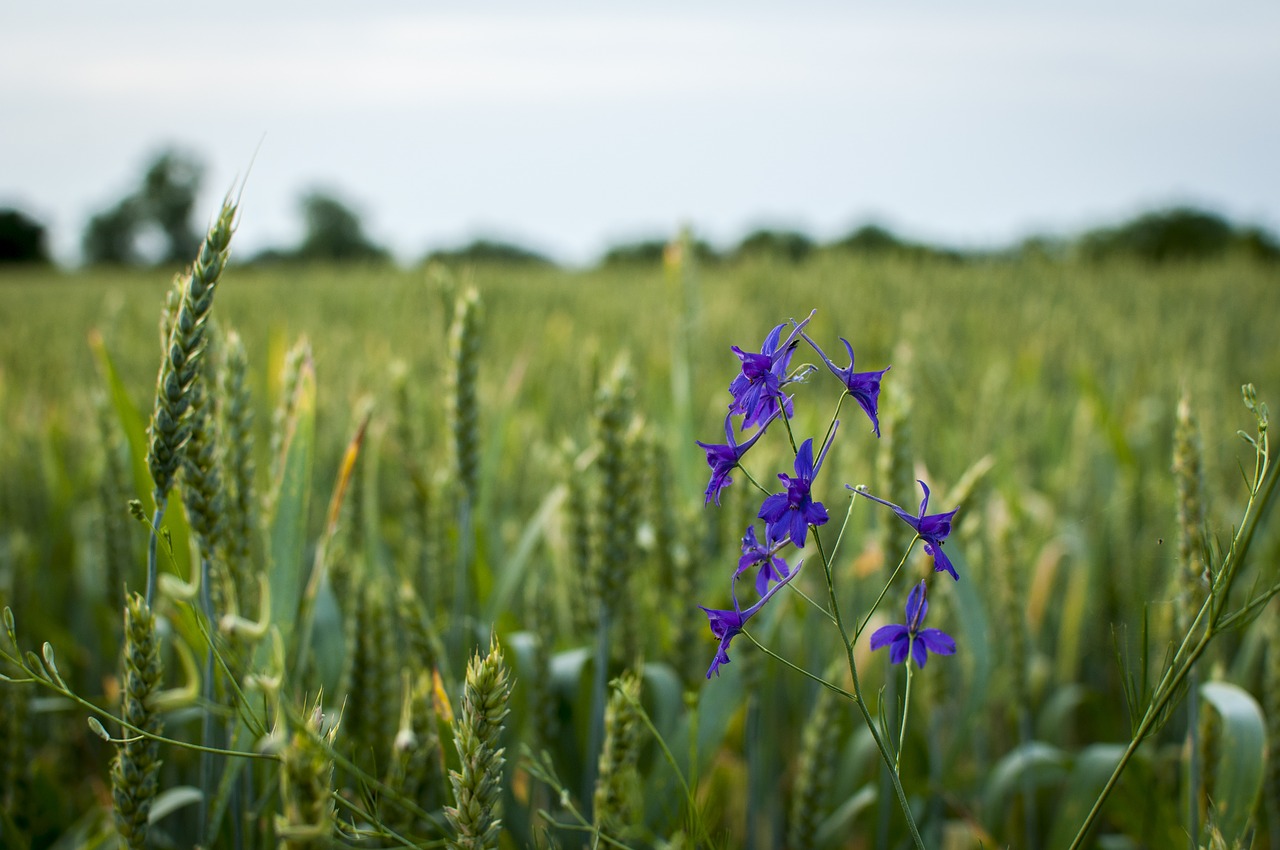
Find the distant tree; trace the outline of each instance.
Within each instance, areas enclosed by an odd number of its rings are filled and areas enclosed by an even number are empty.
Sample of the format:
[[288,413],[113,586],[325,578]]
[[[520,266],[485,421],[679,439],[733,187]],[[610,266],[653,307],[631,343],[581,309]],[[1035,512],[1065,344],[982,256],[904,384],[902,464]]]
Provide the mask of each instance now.
[[439,262],[449,265],[480,264],[554,266],[553,261],[544,255],[526,248],[506,242],[483,239],[478,239],[460,248],[433,251],[425,257],[425,262]]
[[6,208],[0,210],[0,264],[42,264],[50,262],[46,242],[46,230],[44,226],[17,209]]
[[664,240],[645,240],[610,247],[601,258],[600,265],[604,267],[611,267],[627,265],[658,265],[662,262],[668,243]]
[[[609,248],[601,258],[599,265],[603,267],[614,267],[632,265],[660,265],[672,243],[665,240],[643,240],[638,242],[620,244]],[[718,262],[721,258],[715,248],[704,240],[693,238],[688,243],[694,259],[698,264],[709,265]]]
[[1253,259],[1270,262],[1280,261],[1280,245],[1273,236],[1257,227],[1247,227],[1237,234],[1237,243],[1242,253]]
[[139,263],[141,258],[137,245],[141,221],[135,198],[129,197],[119,202],[115,207],[95,215],[90,219],[82,238],[82,249],[85,263],[89,265],[129,265]]
[[[157,153],[145,171],[139,187],[112,207],[91,217],[82,237],[83,258],[87,264],[137,264],[150,261],[163,265],[181,265],[193,261],[201,239],[192,220],[204,168],[192,154],[170,148]],[[143,251],[143,237],[154,233],[160,237],[160,245],[155,252]]]
[[1153,263],[1207,259],[1222,255],[1231,248],[1236,239],[1231,224],[1215,214],[1190,208],[1176,208],[1170,210],[1147,213],[1116,228],[1088,231],[1080,240],[1081,253],[1089,259],[1103,259],[1121,255],[1128,255]]
[[909,246],[885,228],[874,224],[866,224],[833,244],[833,248],[844,249],[859,253],[874,254],[895,253]]
[[142,219],[157,226],[165,239],[163,254],[159,261],[166,266],[192,262],[202,240],[193,224],[193,214],[203,175],[203,166],[189,154],[174,150],[161,152],[147,170],[136,196]]
[[314,190],[303,196],[301,202],[305,231],[302,242],[296,253],[297,259],[307,262],[380,262],[388,260],[390,256],[386,249],[373,243],[365,234],[359,215],[334,195],[318,190]]
[[812,239],[801,233],[793,231],[760,229],[751,233],[742,240],[734,251],[734,257],[739,258],[751,256],[771,256],[794,263],[802,262],[812,254],[816,247]]

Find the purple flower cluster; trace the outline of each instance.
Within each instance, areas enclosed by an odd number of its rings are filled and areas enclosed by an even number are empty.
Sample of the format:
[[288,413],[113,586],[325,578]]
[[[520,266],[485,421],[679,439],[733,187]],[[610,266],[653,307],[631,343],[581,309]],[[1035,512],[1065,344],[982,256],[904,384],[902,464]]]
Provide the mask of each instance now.
[[[842,337],[850,362],[848,368],[837,367],[805,331],[813,312],[802,321],[779,324],[768,333],[758,353],[731,347],[742,367],[729,386],[731,398],[725,418],[725,444],[700,443],[711,471],[703,504],[720,503],[720,493],[734,482],[730,474],[741,466],[744,456],[779,419],[790,433],[795,404],[787,388],[803,381],[816,367],[805,365],[792,369],[792,359],[801,342],[807,343],[868,417],[875,435],[880,436],[878,406],[881,381],[888,369],[855,373],[853,347]],[[824,505],[813,497],[812,488],[839,428],[836,420],[815,459],[813,439],[805,439],[796,450],[792,474],[778,473],[783,490],[765,495],[756,517],[764,523],[764,538],[761,542],[754,523],[746,529],[742,539],[742,555],[731,579],[732,610],[703,608],[719,646],[706,677],[718,674],[720,666],[731,662],[727,653],[732,640],[755,614],[800,572],[800,563],[791,569],[782,553],[790,547],[804,548],[810,530],[824,525],[830,517]],[[954,642],[939,630],[918,628],[927,608],[922,584],[913,590],[907,605],[907,626],[886,626],[873,635],[872,649],[889,644],[891,660],[898,663],[910,654],[922,667],[928,650],[940,655],[954,653]],[[942,549],[954,513],[925,515],[930,490],[921,482],[926,496],[916,517],[895,505],[859,490],[853,491],[893,509],[925,541],[925,549],[934,559],[936,569],[958,576]],[[755,568],[754,585],[759,600],[743,610],[736,595],[738,578]],[[742,417],[735,434],[734,417]]]

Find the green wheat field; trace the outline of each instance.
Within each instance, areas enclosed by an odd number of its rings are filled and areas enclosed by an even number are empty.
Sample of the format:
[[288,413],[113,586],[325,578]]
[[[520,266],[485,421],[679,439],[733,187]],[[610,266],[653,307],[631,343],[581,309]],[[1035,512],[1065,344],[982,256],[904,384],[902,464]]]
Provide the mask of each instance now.
[[[126,847],[1211,848],[1280,848],[1280,535],[1268,514],[1274,482],[1265,405],[1280,403],[1280,268],[1243,258],[1156,266],[1119,260],[874,258],[824,249],[799,265],[763,258],[699,267],[674,245],[664,263],[584,271],[536,267],[241,267],[216,224],[194,271],[0,272],[0,576],[0,846],[19,848]],[[862,369],[884,369],[879,440],[851,402],[813,489],[832,517],[803,553],[804,568],[737,637],[718,676],[706,677],[718,645],[702,608],[727,609],[743,534],[768,489],[795,456],[775,424],[716,505],[703,505],[710,469],[696,441],[721,442],[730,381],[772,328],[813,312],[806,332],[834,358],[847,337]],[[868,645],[874,628],[901,621],[908,590],[929,580],[929,623],[954,637],[957,652],[910,671]],[[932,488],[931,511],[958,509],[946,547],[961,580],[938,573],[907,525],[844,487],[857,484],[914,512],[922,479]],[[819,370],[796,389],[794,432],[822,439],[840,393],[821,361],[798,348]],[[746,580],[737,585],[744,606],[758,598]],[[843,610],[850,644],[832,621]]]

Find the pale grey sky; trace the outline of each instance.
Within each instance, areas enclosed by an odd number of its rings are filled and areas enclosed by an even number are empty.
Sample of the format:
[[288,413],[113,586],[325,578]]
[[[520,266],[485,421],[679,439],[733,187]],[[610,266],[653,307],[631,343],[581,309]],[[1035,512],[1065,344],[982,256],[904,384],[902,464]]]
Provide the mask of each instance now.
[[1003,244],[1035,230],[1066,232],[1163,204],[1191,201],[1280,231],[1280,3],[1259,0],[1038,3],[998,0],[853,3],[547,3],[372,2],[52,3],[9,3],[0,14],[0,204],[18,204],[49,224],[59,258],[74,260],[85,220],[133,187],[150,153],[169,142],[191,148],[209,165],[203,208],[208,216],[252,160],[237,243],[244,252],[297,239],[297,196],[312,185],[333,188],[365,213],[370,232],[406,259],[480,235],[509,238],[574,263],[590,261],[611,241],[669,234],[685,221],[714,242],[729,244],[757,225],[793,226],[829,239],[873,218],[911,237],[962,245]]

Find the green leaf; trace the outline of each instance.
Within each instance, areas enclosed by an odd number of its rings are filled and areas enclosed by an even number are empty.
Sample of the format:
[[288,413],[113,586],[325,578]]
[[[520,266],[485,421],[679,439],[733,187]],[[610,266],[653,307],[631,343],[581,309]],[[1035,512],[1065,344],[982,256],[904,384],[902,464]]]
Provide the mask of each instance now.
[[197,803],[202,799],[203,795],[200,789],[192,786],[177,786],[165,790],[156,796],[152,803],[148,816],[148,824],[154,824],[178,809]]
[[267,524],[268,558],[268,578],[271,588],[271,622],[279,628],[287,648],[291,649],[307,566],[305,562],[306,536],[314,453],[316,384],[314,370],[309,360],[300,368],[292,420],[288,425],[281,479],[272,514]]
[[1217,713],[1221,721],[1219,742],[1214,763],[1206,766],[1213,776],[1212,822],[1225,840],[1226,847],[1234,847],[1244,839],[1262,789],[1266,767],[1266,722],[1261,708],[1252,695],[1234,684],[1218,681],[1201,685],[1200,695]]
[[1049,841],[1043,846],[1052,847],[1066,847],[1071,844],[1085,818],[1122,757],[1126,747],[1118,744],[1095,744],[1084,748],[1077,756],[1061,794]]
[[996,764],[989,776],[984,793],[984,811],[986,822],[994,827],[1001,822],[1010,803],[1028,787],[1036,788],[1059,781],[1066,776],[1069,759],[1066,753],[1052,745],[1037,741],[1029,741],[1009,752]]

